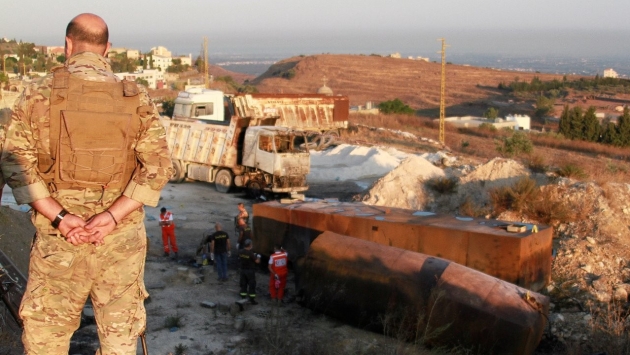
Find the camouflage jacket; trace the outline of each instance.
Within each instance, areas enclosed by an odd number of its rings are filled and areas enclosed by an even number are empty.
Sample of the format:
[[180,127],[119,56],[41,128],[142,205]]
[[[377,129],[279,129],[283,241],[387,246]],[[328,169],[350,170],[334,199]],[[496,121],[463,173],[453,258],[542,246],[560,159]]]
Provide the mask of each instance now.
[[[133,147],[139,165],[126,187],[122,190],[110,189],[77,188],[53,191],[48,188],[39,173],[37,161],[38,153],[50,154],[50,139],[49,135],[50,121],[49,115],[52,74],[28,86],[16,102],[6,134],[5,146],[0,159],[3,174],[18,204],[25,204],[51,196],[70,212],[86,219],[108,208],[120,195],[124,195],[145,205],[156,206],[159,199],[160,191],[168,181],[173,171],[164,128],[160,122],[158,111],[144,88],[140,89],[140,105],[153,105],[153,113],[142,123]],[[83,52],[69,58],[66,65],[71,73],[82,79],[93,81],[115,82],[120,81],[113,73],[105,57],[89,52]],[[144,213],[141,207],[119,222],[118,229],[134,227],[143,220]],[[39,231],[55,234],[56,230],[51,227],[48,219],[35,213],[33,217],[34,224]]]

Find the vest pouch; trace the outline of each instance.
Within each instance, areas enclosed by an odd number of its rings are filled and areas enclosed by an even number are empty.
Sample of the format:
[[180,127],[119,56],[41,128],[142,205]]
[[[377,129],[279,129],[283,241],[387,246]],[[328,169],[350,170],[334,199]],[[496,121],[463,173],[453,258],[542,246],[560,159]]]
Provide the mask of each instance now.
[[129,141],[135,137],[130,137],[133,115],[128,113],[100,112],[61,110],[61,125],[59,135],[58,154],[56,174],[59,181],[75,184],[94,186],[120,185],[121,181],[124,177],[128,162]]

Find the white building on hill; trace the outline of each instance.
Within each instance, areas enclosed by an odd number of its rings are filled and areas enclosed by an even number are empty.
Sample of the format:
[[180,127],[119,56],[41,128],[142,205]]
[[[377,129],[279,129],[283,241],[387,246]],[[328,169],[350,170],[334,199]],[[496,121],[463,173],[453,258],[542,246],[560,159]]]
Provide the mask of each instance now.
[[148,81],[148,88],[153,89],[157,89],[162,87],[164,83],[164,76],[162,72],[156,69],[147,69],[139,72],[129,73],[115,73],[115,75],[121,79],[125,79],[129,80],[134,81],[139,78]]
[[603,75],[604,78],[618,78],[618,74],[614,69],[610,68],[606,69],[605,68]]
[[[508,115],[504,118],[488,119],[484,117],[468,116],[454,116],[445,118],[445,122],[446,122],[457,127],[478,127],[483,124],[489,124],[499,129],[504,128],[511,128],[515,130],[530,130],[531,128],[530,124],[531,118],[527,115]],[[435,121],[439,121],[439,119],[435,119]]]

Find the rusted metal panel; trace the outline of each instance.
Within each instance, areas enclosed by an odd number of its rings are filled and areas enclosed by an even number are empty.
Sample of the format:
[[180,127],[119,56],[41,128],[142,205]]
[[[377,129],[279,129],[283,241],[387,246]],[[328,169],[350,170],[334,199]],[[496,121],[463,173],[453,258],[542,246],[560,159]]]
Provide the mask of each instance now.
[[326,131],[336,129],[347,128],[349,111],[349,101],[347,96],[331,96],[316,94],[238,94],[233,97],[233,103],[240,116],[251,118],[254,125],[263,125],[259,120],[267,118],[278,118],[274,125],[300,130]]
[[453,345],[471,349],[475,352],[491,354],[532,354],[541,338],[549,309],[549,298],[448,260],[329,232],[325,232],[316,238],[306,255],[299,264],[298,270],[306,305],[310,307],[359,326],[376,330],[385,327],[398,330],[392,335],[412,338],[425,336],[426,342],[435,346]]
[[[324,231],[329,231],[429,255],[442,257],[532,290],[541,290],[551,280],[552,227],[538,225],[538,232],[533,233],[530,225],[524,233],[510,233],[506,231],[507,222],[495,220],[466,218],[402,209],[352,203],[330,202],[325,201],[282,204],[278,200],[254,205],[255,246],[260,253],[270,253],[275,242],[283,243],[292,261],[304,256],[313,240]],[[267,229],[266,225],[272,225],[275,229]]]
[[238,136],[242,130],[238,117],[232,117],[233,122],[228,126],[223,125],[193,122],[181,122],[170,120],[162,120],[166,130],[167,141],[171,151],[171,158],[185,161],[211,165],[233,167],[237,165],[237,150]]

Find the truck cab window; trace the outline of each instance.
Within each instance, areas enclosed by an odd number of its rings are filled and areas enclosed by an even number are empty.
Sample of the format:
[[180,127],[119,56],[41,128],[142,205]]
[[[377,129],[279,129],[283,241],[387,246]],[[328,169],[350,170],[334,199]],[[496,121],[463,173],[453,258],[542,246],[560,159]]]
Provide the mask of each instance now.
[[261,150],[268,152],[272,152],[274,151],[273,146],[273,138],[274,137],[261,135],[259,138],[259,143],[258,148]]
[[213,104],[211,103],[206,103],[208,104],[200,105],[196,105],[194,111],[194,117],[204,116],[213,114]]
[[291,136],[276,136],[275,138],[275,142],[276,150],[278,153],[284,153],[292,151]]

